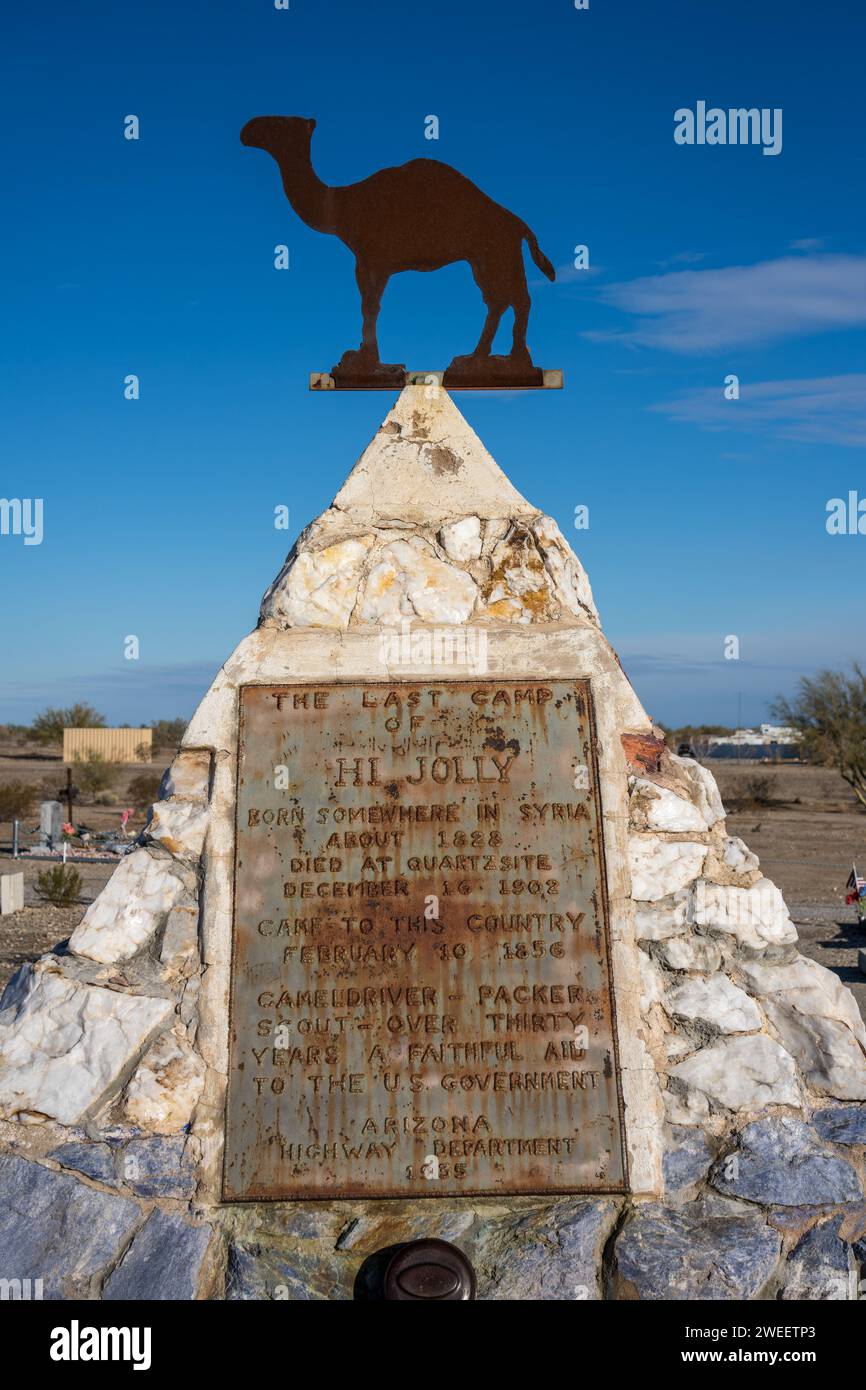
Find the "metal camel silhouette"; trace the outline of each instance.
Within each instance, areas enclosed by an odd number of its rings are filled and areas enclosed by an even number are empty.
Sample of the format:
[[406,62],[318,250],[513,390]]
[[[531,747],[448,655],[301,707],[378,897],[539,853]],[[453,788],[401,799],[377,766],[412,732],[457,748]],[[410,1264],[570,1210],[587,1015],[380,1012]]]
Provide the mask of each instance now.
[[[540,249],[534,233],[520,218],[492,200],[453,167],[432,159],[416,159],[397,167],[385,168],[356,183],[330,188],[312,170],[311,142],[316,120],[299,117],[259,116],[247,122],[241,133],[241,143],[267,151],[278,164],[285,194],[296,213],[313,229],[340,237],[356,257],[356,278],[361,297],[363,333],[360,349],[347,351],[332,372],[350,382],[382,385],[402,382],[403,365],[380,363],[376,325],[384,290],[392,274],[408,270],[431,271],[458,261],[468,261],[487,308],[487,316],[475,352],[452,360],[445,377],[445,384],[540,385],[541,372],[534,367],[526,341],[530,302],[521,247],[525,239],[534,262],[551,281],[556,271]],[[501,317],[510,306],[514,313],[512,354],[494,358],[490,352]]]

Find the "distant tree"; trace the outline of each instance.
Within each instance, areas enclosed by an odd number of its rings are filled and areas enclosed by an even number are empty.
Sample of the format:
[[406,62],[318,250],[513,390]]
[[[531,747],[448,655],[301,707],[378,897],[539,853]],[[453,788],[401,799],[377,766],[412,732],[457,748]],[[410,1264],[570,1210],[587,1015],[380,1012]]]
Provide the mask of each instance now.
[[674,750],[682,744],[689,744],[699,757],[706,756],[709,750],[711,737],[732,734],[733,730],[727,726],[713,725],[688,725],[673,729],[665,729],[666,740],[669,747]]
[[798,730],[803,736],[802,751],[816,763],[836,767],[841,777],[852,789],[859,803],[866,809],[866,674],[859,664],[854,663],[851,674],[823,669],[814,677],[801,677],[795,697],[791,701],[780,696],[772,707],[773,716],[781,722]]
[[182,718],[152,722],[151,727],[153,731],[152,740],[154,747],[175,749],[179,746],[187,726],[188,721]]
[[97,793],[108,790],[116,780],[118,770],[117,765],[111,763],[92,751],[83,756],[79,755],[75,760],[75,780],[88,795],[93,796]]
[[105,717],[86,703],[77,703],[68,708],[48,708],[35,718],[31,727],[32,736],[39,742],[45,744],[61,743],[65,727],[89,728],[104,727],[106,723]]

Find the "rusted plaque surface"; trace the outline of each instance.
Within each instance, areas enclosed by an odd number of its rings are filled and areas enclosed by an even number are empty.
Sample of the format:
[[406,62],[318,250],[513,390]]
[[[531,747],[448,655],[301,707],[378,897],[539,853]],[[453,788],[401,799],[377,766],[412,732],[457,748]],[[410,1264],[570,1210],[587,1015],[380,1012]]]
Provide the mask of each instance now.
[[245,687],[241,697],[231,1032],[224,1182],[225,1200],[298,1197],[375,1196],[625,1190],[626,1174],[608,953],[605,887],[589,681],[444,683]]

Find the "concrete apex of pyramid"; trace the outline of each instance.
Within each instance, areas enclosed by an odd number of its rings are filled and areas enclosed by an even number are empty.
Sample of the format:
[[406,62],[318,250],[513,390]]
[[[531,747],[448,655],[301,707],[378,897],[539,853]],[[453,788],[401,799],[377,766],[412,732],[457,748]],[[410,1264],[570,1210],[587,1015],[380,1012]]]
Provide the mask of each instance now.
[[328,509],[302,533],[263,602],[260,620],[286,627],[355,628],[411,620],[440,624],[493,623],[497,624],[598,623],[588,579],[554,520],[529,503],[513,486],[441,386],[407,385]]

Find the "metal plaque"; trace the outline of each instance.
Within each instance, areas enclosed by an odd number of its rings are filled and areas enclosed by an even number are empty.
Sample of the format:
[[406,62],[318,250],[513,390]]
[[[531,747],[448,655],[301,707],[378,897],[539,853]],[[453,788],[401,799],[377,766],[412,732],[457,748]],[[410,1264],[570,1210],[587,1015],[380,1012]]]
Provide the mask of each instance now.
[[605,879],[590,688],[587,680],[247,686],[241,692],[229,1074],[224,1179],[225,1200],[621,1191],[627,1184],[607,932]]

